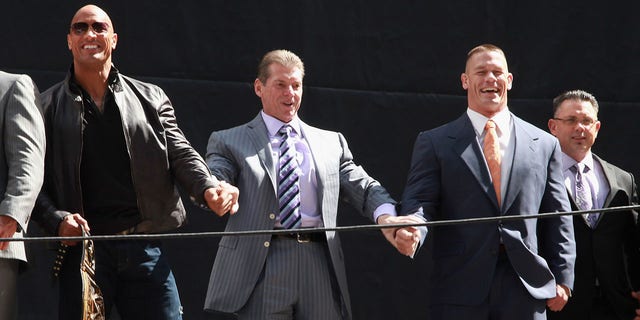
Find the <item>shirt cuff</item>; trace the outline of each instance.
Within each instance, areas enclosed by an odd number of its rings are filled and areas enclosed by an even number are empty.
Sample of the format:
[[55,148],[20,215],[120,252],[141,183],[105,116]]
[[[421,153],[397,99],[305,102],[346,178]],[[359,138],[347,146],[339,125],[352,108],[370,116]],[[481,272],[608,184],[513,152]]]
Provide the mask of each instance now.
[[374,221],[377,221],[380,216],[384,214],[388,214],[395,217],[397,214],[396,210],[395,205],[394,205],[390,203],[383,203],[375,209],[373,215]]

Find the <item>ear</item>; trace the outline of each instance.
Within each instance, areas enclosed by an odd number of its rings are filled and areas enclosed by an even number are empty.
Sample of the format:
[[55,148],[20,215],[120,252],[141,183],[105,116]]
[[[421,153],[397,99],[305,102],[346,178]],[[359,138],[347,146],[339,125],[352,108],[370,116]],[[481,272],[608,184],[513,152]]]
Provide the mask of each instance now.
[[467,77],[466,73],[462,73],[461,76],[461,80],[462,88],[465,90],[467,90],[469,86],[468,83],[468,75]]
[[595,129],[594,133],[594,137],[597,137],[597,135],[601,127],[601,122],[599,121],[595,121],[597,122],[593,125],[595,126],[594,131]]
[[507,90],[511,90],[513,81],[513,76],[510,72],[507,77],[508,82],[507,83]]
[[67,34],[67,39],[68,49],[71,50],[72,48],[72,43],[70,38],[70,34]]
[[118,37],[118,36],[115,32],[112,37],[112,50],[115,50],[117,45]]
[[548,127],[552,135],[557,136],[556,134],[557,130],[557,122],[553,119],[549,119],[548,122]]
[[261,81],[257,78],[256,78],[254,82],[254,91],[255,93],[258,97],[262,97],[262,93],[263,85]]

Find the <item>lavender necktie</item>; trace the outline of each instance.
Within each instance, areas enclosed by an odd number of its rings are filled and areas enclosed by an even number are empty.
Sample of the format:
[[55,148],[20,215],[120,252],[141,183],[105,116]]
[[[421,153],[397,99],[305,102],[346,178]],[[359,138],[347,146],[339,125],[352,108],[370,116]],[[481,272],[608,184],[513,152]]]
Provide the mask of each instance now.
[[[575,191],[574,195],[576,204],[580,210],[588,210],[593,209],[593,203],[590,185],[582,173],[586,174],[589,170],[589,168],[579,163],[574,164],[570,169],[575,175]],[[598,214],[596,213],[591,213],[586,215],[586,220],[590,227],[593,228],[597,220]]]
[[278,132],[281,138],[279,159],[278,188],[278,195],[280,211],[280,222],[284,229],[290,229],[299,228],[301,224],[300,207],[300,189],[299,185],[300,175],[300,170],[296,156],[296,152],[294,142],[291,134],[293,129],[290,125],[284,125]]

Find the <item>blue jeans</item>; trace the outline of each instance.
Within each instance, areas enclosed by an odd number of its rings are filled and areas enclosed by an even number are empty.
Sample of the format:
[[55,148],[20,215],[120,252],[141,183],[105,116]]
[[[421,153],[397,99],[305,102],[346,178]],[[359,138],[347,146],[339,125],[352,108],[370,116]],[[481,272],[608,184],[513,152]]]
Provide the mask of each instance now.
[[[95,241],[96,271],[96,280],[103,294],[107,319],[109,319],[114,303],[121,318],[125,320],[130,319],[178,320],[182,319],[182,310],[176,283],[168,263],[162,253],[161,245],[158,241],[136,240],[127,240],[123,241]],[[80,243],[67,252],[60,275],[60,302],[59,313],[60,319],[81,319],[82,300],[81,295],[81,280],[79,270],[81,254],[81,248]]]

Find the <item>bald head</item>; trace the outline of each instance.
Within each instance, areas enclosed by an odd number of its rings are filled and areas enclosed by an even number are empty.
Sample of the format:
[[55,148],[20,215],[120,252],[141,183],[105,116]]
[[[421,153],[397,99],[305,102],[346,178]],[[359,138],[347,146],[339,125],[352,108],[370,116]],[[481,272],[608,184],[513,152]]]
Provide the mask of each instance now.
[[79,9],[72,18],[67,39],[68,48],[72,53],[74,60],[74,65],[76,73],[87,71],[93,72],[97,71],[103,74],[108,74],[111,67],[111,59],[112,53],[116,48],[118,36],[114,31],[112,21],[106,12],[100,8],[94,5],[86,5]]
[[114,31],[114,27],[112,22],[110,18],[106,12],[98,6],[91,4],[82,7],[76,12],[71,21],[71,25],[81,19],[85,19],[91,17],[96,21],[102,21],[108,23],[112,32]]

